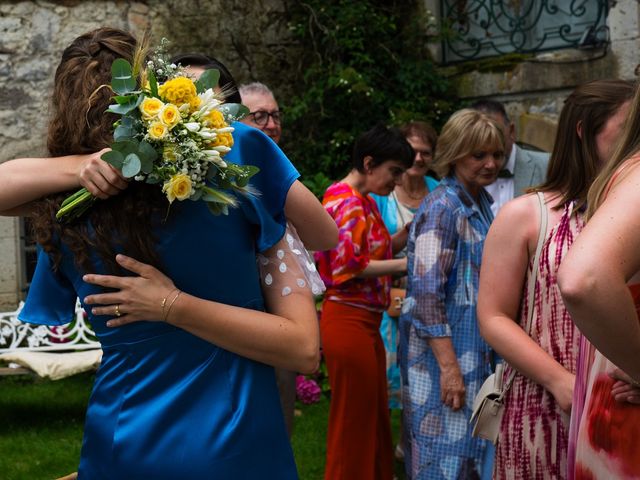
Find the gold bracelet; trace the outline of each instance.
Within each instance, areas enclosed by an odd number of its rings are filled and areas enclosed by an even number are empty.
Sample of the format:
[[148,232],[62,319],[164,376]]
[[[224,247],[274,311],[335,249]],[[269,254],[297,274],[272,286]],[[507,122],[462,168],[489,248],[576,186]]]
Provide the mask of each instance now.
[[164,313],[167,300],[172,293],[177,290],[179,289],[175,288],[171,290],[170,291],[164,298],[163,297],[161,304],[162,314],[163,318],[165,316]]
[[176,294],[173,298],[169,304],[167,308],[166,314],[164,316],[163,321],[166,322],[168,318],[170,312],[173,305],[182,292],[178,289],[175,290],[178,290]]

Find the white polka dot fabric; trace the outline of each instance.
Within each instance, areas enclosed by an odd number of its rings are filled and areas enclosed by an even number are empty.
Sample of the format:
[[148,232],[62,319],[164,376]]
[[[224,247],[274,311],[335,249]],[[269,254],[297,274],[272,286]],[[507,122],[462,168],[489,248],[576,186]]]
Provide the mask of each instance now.
[[285,234],[281,240],[270,249],[258,255],[257,259],[260,270],[261,281],[263,288],[276,289],[282,296],[286,296],[297,290],[310,290],[313,295],[319,295],[325,291],[325,286],[316,269],[314,261],[304,247],[294,227],[287,222]]

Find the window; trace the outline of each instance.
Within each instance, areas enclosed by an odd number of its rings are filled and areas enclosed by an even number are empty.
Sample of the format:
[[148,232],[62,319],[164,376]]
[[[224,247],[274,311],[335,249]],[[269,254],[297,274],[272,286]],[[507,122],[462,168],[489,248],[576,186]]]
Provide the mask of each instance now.
[[444,62],[448,63],[494,56],[510,53],[530,53],[565,48],[588,47],[605,45],[608,41],[608,33],[606,22],[609,7],[608,0],[441,0],[441,9],[445,39],[443,43]]

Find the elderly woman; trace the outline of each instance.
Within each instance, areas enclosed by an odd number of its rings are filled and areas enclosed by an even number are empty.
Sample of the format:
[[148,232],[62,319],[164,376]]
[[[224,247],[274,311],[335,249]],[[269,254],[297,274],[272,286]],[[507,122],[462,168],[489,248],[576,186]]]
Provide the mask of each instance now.
[[408,479],[476,478],[481,472],[485,441],[471,437],[470,421],[472,400],[491,370],[489,348],[480,335],[476,319],[476,303],[483,242],[493,218],[490,197],[484,188],[496,179],[504,158],[504,140],[501,128],[486,115],[466,108],[455,113],[444,126],[438,141],[438,148],[432,168],[442,179],[439,186],[427,196],[414,218],[408,242],[408,291],[400,321],[400,361],[403,384],[404,430],[410,447],[404,452]]

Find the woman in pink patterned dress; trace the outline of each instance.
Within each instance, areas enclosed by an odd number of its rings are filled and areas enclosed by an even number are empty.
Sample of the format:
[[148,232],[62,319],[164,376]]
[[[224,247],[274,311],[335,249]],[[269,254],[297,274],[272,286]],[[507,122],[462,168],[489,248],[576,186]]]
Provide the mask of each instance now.
[[625,127],[624,135],[610,162],[596,180],[589,192],[588,223],[560,270],[558,277],[563,298],[577,326],[585,337],[582,341],[574,401],[582,407],[572,410],[570,446],[574,444],[575,460],[570,466],[569,478],[579,480],[640,479],[640,321],[640,249],[638,243],[640,236],[640,188],[640,91],[638,89]]
[[392,192],[405,170],[412,165],[414,154],[410,145],[399,131],[378,126],[361,135],[354,145],[352,170],[344,179],[330,186],[324,195],[323,205],[339,226],[339,241],[335,249],[315,253],[320,274],[327,288],[323,304],[320,325],[323,351],[328,369],[331,392],[325,476],[326,480],[391,480],[393,473],[392,443],[387,396],[385,351],[379,330],[382,314],[389,305],[389,292],[392,274],[405,274],[406,259],[392,259],[392,252],[402,250],[409,234],[405,228],[391,238],[384,224],[375,202],[368,194],[388,195]]
[[[536,194],[532,193],[515,199],[503,207],[489,230],[484,249],[478,300],[478,318],[481,332],[485,339],[506,361],[505,382],[514,367],[517,373],[505,399],[505,410],[496,451],[494,479],[566,479],[569,418],[572,401],[579,336],[568,313],[564,307],[556,281],[556,273],[561,261],[584,225],[583,212],[589,187],[604,162],[624,120],[634,90],[630,83],[618,80],[600,80],[581,85],[567,98],[561,113],[553,152],[550,158],[546,182],[532,190],[543,193],[549,220],[535,281],[534,304],[528,304],[526,286],[532,270],[540,225],[540,210]],[[530,331],[525,331],[530,308],[533,312]]]

